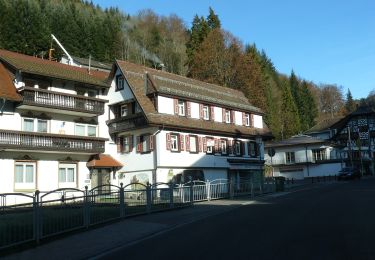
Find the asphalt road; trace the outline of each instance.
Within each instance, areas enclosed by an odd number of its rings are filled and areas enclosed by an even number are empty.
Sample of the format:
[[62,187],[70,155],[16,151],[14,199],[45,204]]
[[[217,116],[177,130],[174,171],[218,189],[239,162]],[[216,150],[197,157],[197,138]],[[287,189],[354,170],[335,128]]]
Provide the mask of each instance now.
[[375,259],[375,179],[371,178],[335,184],[311,187],[279,197],[263,199],[252,204],[240,207],[215,216],[209,217],[144,240],[132,245],[109,252],[100,259]]

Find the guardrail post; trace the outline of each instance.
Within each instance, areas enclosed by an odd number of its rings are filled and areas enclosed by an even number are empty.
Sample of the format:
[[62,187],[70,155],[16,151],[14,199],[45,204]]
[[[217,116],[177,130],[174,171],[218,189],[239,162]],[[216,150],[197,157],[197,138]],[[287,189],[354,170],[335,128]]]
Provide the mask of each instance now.
[[33,226],[34,238],[37,244],[39,244],[41,237],[41,229],[40,225],[41,221],[39,211],[39,194],[40,194],[39,190],[36,190],[34,195],[33,202]]
[[125,207],[124,190],[123,183],[120,183],[120,187],[119,192],[120,192],[119,197],[120,202],[119,200],[120,206],[119,204],[120,212],[120,217],[123,218],[125,217]]
[[170,183],[169,186],[169,199],[170,203],[168,204],[170,204],[170,208],[173,208],[174,207],[173,194],[174,190],[173,187],[173,183]]
[[89,228],[90,220],[90,211],[89,207],[90,201],[89,195],[88,186],[85,186],[84,197],[84,224],[85,228]]
[[146,189],[146,211],[148,214],[151,213],[152,198],[151,193],[151,184],[147,184]]
[[207,199],[209,202],[211,199],[211,188],[210,190],[211,186],[210,188],[210,183],[207,179],[206,185]]
[[190,203],[193,204],[194,202],[194,196],[193,187],[193,183],[191,183],[190,188]]

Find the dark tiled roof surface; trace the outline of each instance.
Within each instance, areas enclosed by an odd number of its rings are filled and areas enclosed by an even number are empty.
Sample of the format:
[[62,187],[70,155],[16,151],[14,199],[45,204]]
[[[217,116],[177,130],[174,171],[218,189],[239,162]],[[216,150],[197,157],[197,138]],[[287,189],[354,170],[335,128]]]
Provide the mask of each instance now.
[[321,121],[305,132],[307,134],[316,132],[320,132],[325,130],[332,129],[330,128],[345,117],[343,116],[337,116],[334,118],[328,118]]
[[90,62],[88,58],[84,58],[73,56],[72,57],[74,61],[86,66],[89,66],[89,62],[92,67],[94,67],[104,69],[110,71],[112,67],[112,64],[110,64],[94,60],[90,59],[92,60]]
[[319,138],[313,137],[306,135],[296,135],[298,136],[294,136],[288,139],[283,140],[278,142],[274,142],[268,143],[267,142],[266,147],[275,147],[292,146],[305,145],[310,144],[329,143],[329,141]]
[[12,78],[9,73],[1,63],[0,64],[0,96],[1,98],[5,98],[9,100],[16,101],[20,101],[23,99],[22,98],[17,92],[12,80]]
[[127,72],[144,75],[147,72],[149,78],[155,88],[156,91],[160,93],[192,99],[198,100],[203,102],[219,104],[225,107],[235,108],[246,111],[251,111],[260,114],[264,114],[261,110],[251,105],[248,100],[241,91],[212,84],[185,77],[159,70],[148,68],[135,64],[123,61],[117,61],[117,64],[121,67],[123,72]]
[[4,62],[8,64],[16,69],[26,73],[39,75],[49,77],[66,80],[104,87],[109,87],[109,84],[107,83],[108,73],[100,71],[93,71],[89,74],[87,68],[81,68],[68,65],[52,61],[42,59],[9,51],[0,49],[0,61]]
[[[119,66],[126,78],[138,102],[145,114],[147,119],[150,124],[161,125],[172,127],[184,128],[218,132],[225,134],[245,136],[253,136],[260,135],[270,139],[272,135],[265,123],[263,129],[240,126],[231,124],[227,124],[203,120],[183,117],[165,114],[159,114],[156,110],[150,98],[145,95],[145,80],[146,76],[144,72],[147,68],[140,69],[141,66],[131,64],[127,62],[117,61]],[[181,84],[180,88],[185,88]],[[150,76],[150,71],[148,71],[148,75]],[[222,87],[217,88],[226,89]]]

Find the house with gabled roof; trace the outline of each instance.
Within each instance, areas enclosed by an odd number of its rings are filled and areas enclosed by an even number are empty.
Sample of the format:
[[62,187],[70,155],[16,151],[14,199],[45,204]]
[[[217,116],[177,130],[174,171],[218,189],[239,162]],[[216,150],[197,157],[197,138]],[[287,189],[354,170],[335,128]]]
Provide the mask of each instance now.
[[[35,190],[48,191],[60,188],[83,188],[95,180],[97,184],[109,183],[113,174],[120,164],[115,159],[99,155],[105,152],[106,141],[108,140],[108,131],[105,121],[107,106],[107,96],[109,85],[107,81],[108,73],[80,68],[0,49],[0,166],[2,170],[0,185],[0,193],[13,192],[34,192]],[[85,164],[94,159],[96,163],[90,163],[88,168]]]
[[112,147],[110,154],[117,153],[116,159],[125,164],[118,172],[120,177],[118,181],[126,184],[135,181],[140,181],[153,183],[166,182],[184,183],[190,180],[239,179],[261,179],[263,172],[264,164],[263,141],[273,137],[263,120],[264,113],[258,108],[252,106],[242,92],[169,73],[118,60],[114,64],[110,74],[111,86],[108,93],[109,103],[109,113],[107,123],[110,135],[116,146]]

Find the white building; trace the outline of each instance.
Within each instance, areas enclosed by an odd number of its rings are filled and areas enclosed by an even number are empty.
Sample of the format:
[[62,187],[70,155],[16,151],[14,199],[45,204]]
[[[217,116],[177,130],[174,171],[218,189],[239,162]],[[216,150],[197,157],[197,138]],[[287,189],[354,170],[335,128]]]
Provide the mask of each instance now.
[[126,184],[137,181],[155,183],[173,181],[177,183],[183,183],[192,180],[203,180],[253,178],[260,179],[263,173],[264,163],[263,140],[271,138],[271,134],[263,121],[263,114],[259,109],[252,106],[242,92],[210,84],[158,70],[148,68],[122,61],[117,61],[114,65],[110,75],[112,81],[108,95],[110,108],[107,123],[111,137],[114,141],[108,152],[125,165],[118,172],[118,177],[117,181]]
[[[109,73],[93,71],[89,74],[86,69],[66,65],[4,50],[0,50],[0,166],[1,170],[0,193],[17,192],[49,191],[59,188],[83,188],[90,185],[92,181],[96,184],[108,183],[110,174],[119,164],[113,160],[106,159],[107,164],[113,164],[104,169],[102,164],[98,167],[87,168],[86,163],[93,156],[105,152],[105,143],[108,137],[108,129],[105,123],[108,108],[106,105],[109,86],[106,82]],[[102,170],[106,172],[105,178],[97,177]]]
[[[277,142],[269,143],[266,146],[266,163],[272,167],[274,176],[282,176],[291,179],[303,179],[307,177],[328,176],[337,175],[343,166],[343,160],[341,156],[340,150],[336,148],[330,140],[304,135],[297,135],[285,140]],[[270,155],[273,148],[275,154],[272,158]]]

